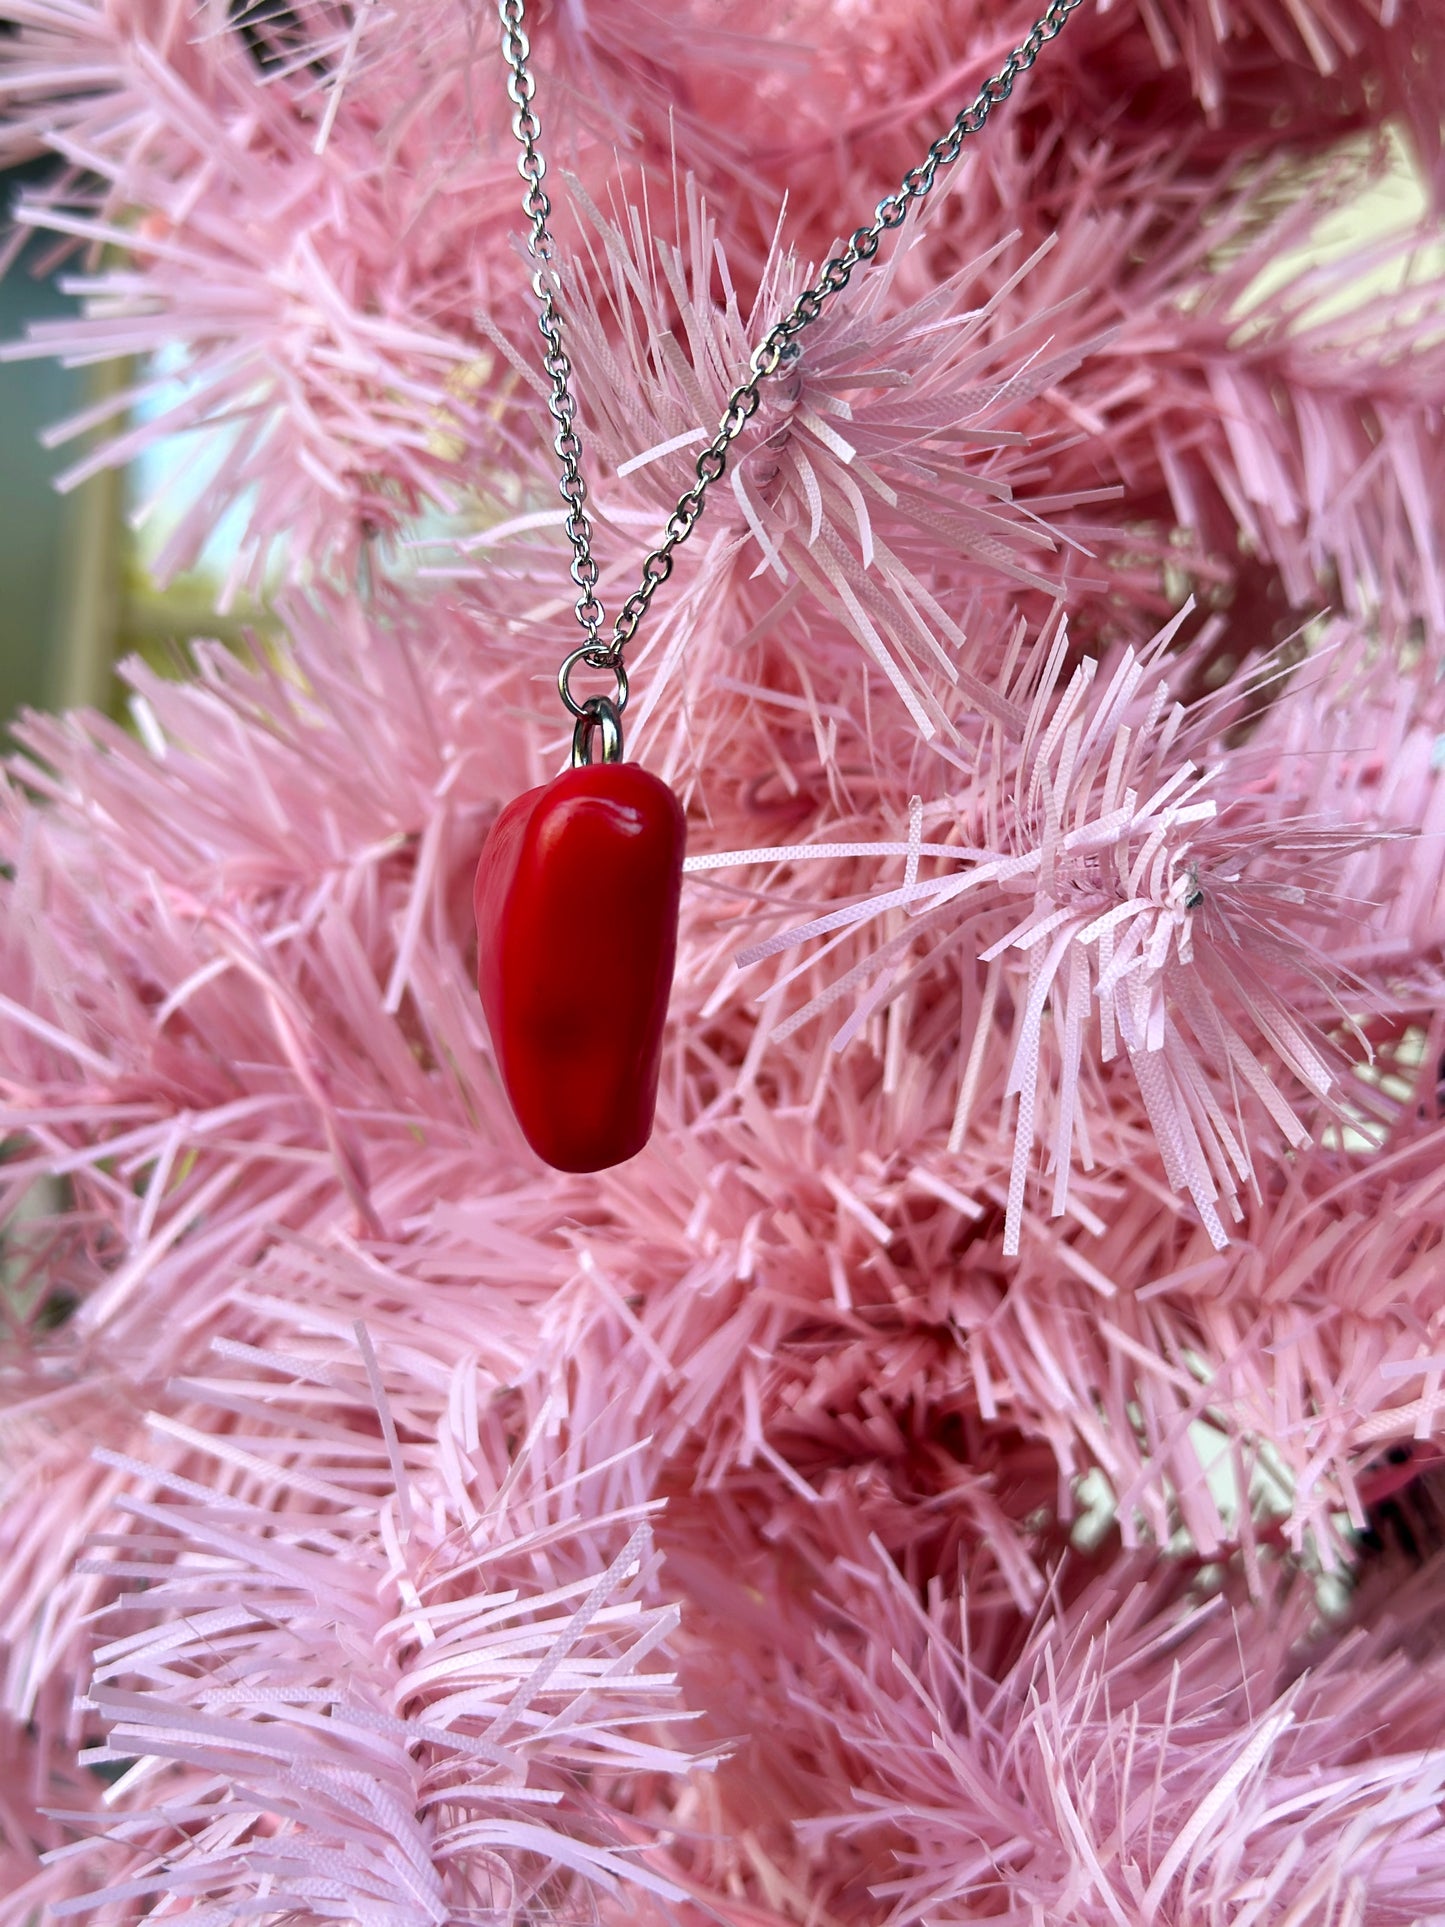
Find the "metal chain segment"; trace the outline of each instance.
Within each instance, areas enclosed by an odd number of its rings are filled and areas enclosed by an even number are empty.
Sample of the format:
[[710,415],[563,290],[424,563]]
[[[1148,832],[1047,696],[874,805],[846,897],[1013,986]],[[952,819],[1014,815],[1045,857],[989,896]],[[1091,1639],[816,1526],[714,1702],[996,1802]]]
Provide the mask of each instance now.
[[[930,193],[939,172],[957,160],[967,139],[981,131],[995,107],[1009,98],[1018,75],[1028,70],[1084,0],[1054,0],[1023,40],[896,189],[877,204],[872,222],[855,229],[841,252],[828,260],[813,283],[798,296],[791,310],[772,326],[749,358],[749,377],[733,389],[715,434],[695,460],[695,482],[679,499],[667,521],[661,541],[643,560],[640,583],[619,611],[609,643],[599,637],[604,614],[595,592],[599,573],[592,555],[570,362],[561,343],[561,318],[554,299],[554,244],[547,223],[552,208],[541,183],[546,168],[537,144],[541,132],[531,104],[536,87],[529,67],[530,47],[523,25],[524,0],[499,0],[504,55],[510,68],[507,91],[514,104],[513,130],[523,150],[517,166],[528,187],[522,204],[531,224],[527,247],[537,266],[531,282],[539,304],[539,325],[546,347],[542,364],[553,385],[548,409],[559,429],[553,444],[563,467],[559,487],[569,510],[565,528],[574,553],[570,574],[581,591],[575,610],[588,640],[565,661],[557,679],[563,701],[580,725],[608,709],[615,723],[628,695],[622,658],[658,588],[673,572],[673,552],[691,533],[701,515],[709,487],[725,473],[730,448],[760,405],[762,383],[801,352],[796,338],[850,282],[855,269],[872,261],[885,233],[901,226],[911,205]],[[570,692],[569,675],[578,662],[617,674],[617,696],[577,701]]]
[[530,69],[530,42],[523,26],[524,0],[500,0],[503,50],[509,69],[506,91],[514,106],[512,130],[522,149],[516,167],[527,186],[522,205],[530,224],[526,246],[535,265],[531,283],[538,305],[538,326],[544,342],[543,367],[552,384],[548,407],[557,431],[552,444],[561,464],[559,490],[568,509],[565,527],[573,552],[570,574],[580,593],[574,609],[592,650],[604,649],[599,633],[605,614],[596,592],[599,571],[591,551],[591,527],[585,504],[588,491],[581,471],[582,445],[576,425],[576,405],[571,386],[572,366],[563,344],[561,321],[553,290],[558,278],[555,266],[555,248],[549,225],[551,202],[542,184],[547,166],[539,148],[540,128],[532,103],[536,85]]
[[760,384],[801,351],[794,337],[820,316],[827,301],[847,287],[856,268],[873,260],[884,233],[901,225],[912,202],[922,199],[932,188],[938,171],[958,158],[965,140],[982,129],[994,107],[1009,97],[1018,74],[1033,66],[1043,46],[1055,37],[1083,0],[1056,0],[951,127],[931,145],[923,162],[909,172],[896,192],[878,203],[872,223],[855,229],[843,251],[827,261],[814,283],[800,294],[789,313],[772,326],[750,356],[750,378],[733,389],[714,437],[695,460],[696,483],[680,498],[665,527],[663,539],[643,560],[641,583],[619,611],[606,660],[619,661],[658,588],[672,572],[672,552],[690,534],[701,514],[708,487],[725,473],[729,448],[760,405]]

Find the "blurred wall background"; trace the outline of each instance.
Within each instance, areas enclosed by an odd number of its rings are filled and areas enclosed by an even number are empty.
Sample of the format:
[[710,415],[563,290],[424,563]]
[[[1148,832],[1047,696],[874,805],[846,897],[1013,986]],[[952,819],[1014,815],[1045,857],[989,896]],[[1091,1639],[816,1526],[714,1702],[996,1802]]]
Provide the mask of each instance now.
[[[0,721],[11,716],[20,705],[55,705],[65,700],[64,633],[71,611],[71,559],[83,514],[81,500],[57,496],[50,483],[68,459],[66,452],[45,450],[38,439],[43,429],[79,408],[85,395],[84,373],[37,361],[0,365]],[[36,278],[39,250],[32,246],[0,284],[0,341],[20,338],[31,321],[52,317],[73,304],[60,294],[53,280]],[[2,177],[6,210],[25,185],[28,169],[11,169]]]

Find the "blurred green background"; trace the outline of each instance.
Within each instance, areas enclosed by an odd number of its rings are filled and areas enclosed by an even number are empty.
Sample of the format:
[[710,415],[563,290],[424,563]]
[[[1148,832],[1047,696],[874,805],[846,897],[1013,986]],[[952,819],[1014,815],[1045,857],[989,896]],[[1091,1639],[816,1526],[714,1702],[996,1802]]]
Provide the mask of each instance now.
[[[62,498],[50,486],[67,459],[65,452],[45,450],[38,439],[45,428],[81,406],[87,389],[85,373],[40,361],[0,365],[0,432],[3,436],[3,458],[0,462],[0,717],[9,717],[22,704],[60,705],[70,698],[69,627],[74,617],[74,561],[90,534],[82,525],[97,506],[95,498],[115,495],[103,485]],[[55,317],[72,306],[50,279],[36,278],[39,250],[32,244],[0,285],[0,339],[11,341],[23,335],[29,322]],[[13,169],[5,177],[7,207],[37,170]]]
[[[236,642],[247,627],[268,627],[265,609],[247,601],[225,617],[214,612],[225,557],[244,523],[244,513],[220,531],[197,573],[156,589],[148,565],[172,520],[161,513],[138,535],[129,524],[131,502],[149,496],[191,451],[191,438],[163,438],[126,471],[105,471],[63,494],[54,485],[90,445],[83,435],[46,447],[50,430],[131,383],[138,370],[118,361],[69,369],[43,357],[0,361],[0,734],[24,707],[59,709],[84,704],[116,711],[123,696],[114,674],[114,663],[135,651],[172,670],[184,662],[175,645],[199,634]],[[75,256],[50,273],[44,238],[30,243],[0,281],[0,351],[23,341],[32,326],[75,311],[77,302],[62,291],[66,275],[83,267]],[[42,161],[0,176],[0,203],[8,233],[14,203],[53,164]]]

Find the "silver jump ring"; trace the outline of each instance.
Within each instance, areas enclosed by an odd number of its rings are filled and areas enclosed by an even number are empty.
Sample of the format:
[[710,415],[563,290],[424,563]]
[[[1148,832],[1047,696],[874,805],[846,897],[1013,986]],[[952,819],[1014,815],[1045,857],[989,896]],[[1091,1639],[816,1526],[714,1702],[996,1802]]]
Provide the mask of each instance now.
[[621,721],[618,709],[611,698],[595,696],[587,699],[578,711],[573,736],[571,763],[573,768],[587,767],[593,764],[593,738],[600,731],[602,738],[602,764],[612,764],[621,761],[623,743]]
[[566,657],[559,670],[557,681],[560,696],[569,713],[579,721],[590,712],[592,703],[600,699],[588,698],[580,703],[570,692],[570,675],[579,663],[596,670],[611,670],[615,678],[615,690],[607,700],[620,726],[620,716],[628,701],[629,689],[628,676],[622,659],[610,657],[605,647],[586,642]]

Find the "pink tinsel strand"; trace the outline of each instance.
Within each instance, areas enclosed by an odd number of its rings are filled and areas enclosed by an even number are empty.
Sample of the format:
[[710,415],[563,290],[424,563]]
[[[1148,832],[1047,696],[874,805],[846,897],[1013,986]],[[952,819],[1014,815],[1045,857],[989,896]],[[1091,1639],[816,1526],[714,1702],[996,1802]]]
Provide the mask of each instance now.
[[854,1559],[831,1567],[844,1622],[824,1639],[829,1664],[793,1681],[789,1698],[813,1746],[838,1748],[834,1770],[853,1782],[835,1817],[802,1828],[821,1856],[848,1842],[857,1858],[846,1916],[942,1920],[1066,1918],[1078,1922],[1220,1923],[1256,1917],[1412,1923],[1445,1905],[1445,1834],[1441,1821],[1442,1768],[1434,1722],[1444,1682],[1438,1645],[1427,1636],[1438,1562],[1367,1627],[1320,1640],[1309,1584],[1277,1576],[1268,1600],[1252,1606],[1206,1588],[1193,1593],[1167,1565],[1064,1570],[1032,1626],[991,1598],[937,1584],[921,1599],[898,1573],[861,1545]]
[[[507,1919],[541,1905],[557,1920],[587,1915],[569,1895],[585,1883],[676,1893],[608,1822],[632,1779],[685,1772],[690,1759],[661,1728],[674,1697],[663,1660],[677,1608],[649,1600],[655,1566],[635,1451],[606,1449],[595,1470],[581,1412],[522,1411],[488,1363],[445,1342],[426,1364],[413,1353],[401,1380],[361,1323],[347,1341],[325,1317],[293,1326],[276,1351],[231,1341],[202,1381],[172,1387],[172,1411],[156,1415],[147,1465],[104,1454],[127,1474],[110,1527],[90,1542],[115,1597],[84,1706],[109,1732],[89,1760],[123,1768],[83,1898],[50,1898],[52,1913],[127,1919],[136,1896],[156,1895],[165,1913],[245,1918],[258,1891],[317,1917],[345,1916],[355,1894],[396,1920],[442,1922],[467,1907]],[[51,1861],[62,1877],[73,1851]]]

